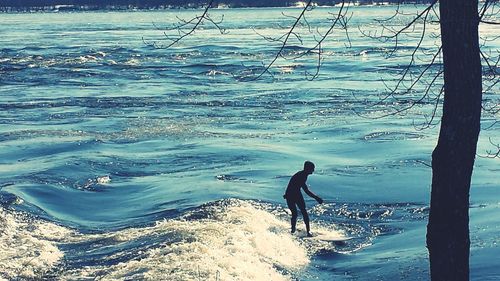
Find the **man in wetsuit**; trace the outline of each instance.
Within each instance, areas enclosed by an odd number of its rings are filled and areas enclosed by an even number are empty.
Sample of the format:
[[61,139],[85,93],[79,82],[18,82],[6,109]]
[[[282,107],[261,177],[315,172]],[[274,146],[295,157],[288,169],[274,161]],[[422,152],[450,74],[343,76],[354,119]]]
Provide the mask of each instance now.
[[296,206],[298,206],[302,214],[306,228],[308,237],[313,236],[310,232],[309,218],[308,214],[306,210],[305,202],[300,189],[303,188],[305,193],[316,200],[320,204],[324,201],[308,189],[308,186],[306,185],[307,177],[314,172],[315,167],[313,163],[307,160],[304,164],[304,169],[294,174],[291,178],[288,185],[285,194],[282,196],[286,199],[288,207],[292,213],[291,224],[291,233],[294,233],[296,230],[296,223],[298,214]]

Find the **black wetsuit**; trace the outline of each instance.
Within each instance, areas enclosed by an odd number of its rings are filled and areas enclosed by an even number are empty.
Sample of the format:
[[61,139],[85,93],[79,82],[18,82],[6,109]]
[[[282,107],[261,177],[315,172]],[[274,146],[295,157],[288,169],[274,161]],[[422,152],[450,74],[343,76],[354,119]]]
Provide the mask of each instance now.
[[287,187],[284,197],[286,198],[287,204],[292,214],[292,232],[296,231],[295,230],[295,226],[297,217],[297,205],[300,210],[302,214],[307,227],[307,231],[309,232],[309,218],[306,209],[305,202],[303,196],[301,192],[301,188],[307,188],[306,182],[309,175],[304,171],[299,171],[292,176]]
[[307,185],[306,184],[306,183],[308,175],[307,173],[303,171],[299,171],[292,176],[290,180],[286,190],[285,195],[289,209],[291,206],[289,205],[295,205],[295,204],[299,205],[299,208],[303,205],[305,209],[305,204],[304,199],[301,192],[301,188]]

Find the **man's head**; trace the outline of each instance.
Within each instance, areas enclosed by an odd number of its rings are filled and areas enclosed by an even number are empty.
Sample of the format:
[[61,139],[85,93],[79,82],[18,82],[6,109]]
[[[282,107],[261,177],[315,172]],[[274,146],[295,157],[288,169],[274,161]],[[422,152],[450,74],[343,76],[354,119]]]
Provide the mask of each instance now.
[[313,163],[309,161],[305,161],[304,164],[304,171],[308,174],[312,174],[314,171],[315,167],[314,163]]

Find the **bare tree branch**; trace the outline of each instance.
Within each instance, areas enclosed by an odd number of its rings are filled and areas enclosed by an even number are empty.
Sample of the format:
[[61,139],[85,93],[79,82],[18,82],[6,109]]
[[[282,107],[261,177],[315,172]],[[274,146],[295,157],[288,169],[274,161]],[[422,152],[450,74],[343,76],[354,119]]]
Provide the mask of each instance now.
[[248,79],[247,81],[251,81],[256,80],[263,76],[265,73],[269,73],[269,70],[271,66],[275,63],[282,54],[284,50],[291,35],[292,35],[295,28],[299,23],[301,19],[304,15],[308,9],[308,7],[312,5],[312,0],[309,0],[305,6],[302,10],[299,16],[297,17],[287,33],[284,35],[281,47],[280,48],[270,63],[269,63],[265,66],[263,71],[255,77],[253,78]]
[[[201,16],[196,16],[188,20],[180,19],[182,18],[177,17],[179,23],[169,28],[161,28],[153,23],[156,28],[163,31],[164,38],[172,42],[164,45],[160,45],[156,43],[156,41],[150,42],[146,42],[143,36],[142,40],[145,44],[160,49],[167,49],[177,44],[184,39],[189,36],[195,33],[195,32],[205,21],[211,23],[222,35],[227,33],[226,29],[222,28],[220,25],[223,21],[224,17],[223,15],[219,21],[212,19],[208,13],[213,4],[214,0],[210,0],[210,1],[205,8]],[[170,31],[177,31],[177,36],[172,36],[166,33]]]
[[484,158],[500,158],[500,144],[496,143],[493,142],[491,138],[489,138],[489,141],[492,146],[493,146],[493,150],[487,150],[486,153],[488,154],[484,155],[478,155],[479,157]]
[[252,81],[257,80],[262,77],[265,73],[269,73],[272,66],[276,63],[279,58],[290,60],[295,60],[304,57],[304,56],[317,53],[319,58],[318,58],[314,74],[305,71],[306,79],[312,80],[318,77],[319,72],[322,60],[323,60],[321,54],[323,50],[321,46],[330,34],[331,35],[335,27],[339,26],[344,30],[349,43],[350,45],[350,40],[347,29],[347,24],[350,18],[346,16],[348,8],[347,1],[342,1],[337,14],[331,14],[335,17],[329,20],[333,21],[326,32],[322,34],[317,28],[315,32],[318,36],[312,35],[316,42],[314,45],[306,48],[303,52],[290,56],[285,55],[285,51],[289,43],[292,36],[297,39],[301,46],[304,44],[304,40],[300,34],[296,30],[298,26],[302,26],[308,29],[309,33],[313,33],[313,30],[309,22],[306,17],[306,13],[313,9],[312,0],[309,0],[306,4],[298,16],[293,16],[282,13],[285,16],[295,20],[286,33],[277,37],[271,37],[263,35],[254,30],[261,37],[270,42],[280,42],[281,44],[278,50],[273,57],[270,62],[266,64],[264,68],[260,73],[253,77],[247,77],[244,81]]

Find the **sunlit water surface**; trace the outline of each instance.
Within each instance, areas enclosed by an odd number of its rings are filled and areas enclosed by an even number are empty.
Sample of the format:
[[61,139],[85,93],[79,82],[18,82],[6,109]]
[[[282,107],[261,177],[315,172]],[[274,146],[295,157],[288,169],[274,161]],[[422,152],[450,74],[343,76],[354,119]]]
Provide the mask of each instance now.
[[[209,24],[168,50],[152,48],[151,43],[164,44],[161,28],[177,22],[177,17],[188,19],[201,11],[109,12],[0,14],[0,221],[0,279],[123,280],[428,280],[428,266],[425,236],[431,178],[430,157],[437,139],[438,125],[419,130],[431,117],[435,102],[425,99],[410,111],[377,119],[421,97],[423,86],[397,99],[390,98],[375,105],[408,62],[412,47],[401,48],[392,59],[386,58],[391,46],[364,36],[360,33],[377,28],[372,19],[391,16],[395,7],[355,7],[350,24],[350,47],[343,31],[337,29],[324,45],[320,75],[313,81],[307,81],[316,70],[317,54],[313,53],[296,60],[281,60],[259,80],[249,82],[279,50],[279,43],[270,43],[257,34],[272,36],[283,34],[294,19],[282,15],[298,15],[299,9],[252,9],[211,11],[216,20],[224,15],[222,25],[229,33],[222,35]],[[498,159],[477,158],[471,192],[471,275],[473,280],[498,280],[500,207]],[[316,162],[316,172],[308,179],[311,189],[326,200],[322,206],[307,198],[313,231],[329,231],[354,238],[342,243],[303,239],[289,234],[289,216],[282,195],[290,175],[300,169],[304,160]],[[489,139],[499,141],[498,124],[486,114],[477,154],[484,155],[492,148]],[[309,19],[312,26],[328,27],[329,12],[337,12],[338,8],[320,8]],[[298,55],[305,50],[292,38],[285,55]],[[420,47],[430,54],[437,49],[435,40],[427,38]],[[490,90],[484,97],[498,104],[498,90]],[[417,70],[425,66],[426,60],[416,60]],[[498,49],[498,41],[491,42],[489,48]],[[418,41],[418,36],[407,41],[410,45]]]

